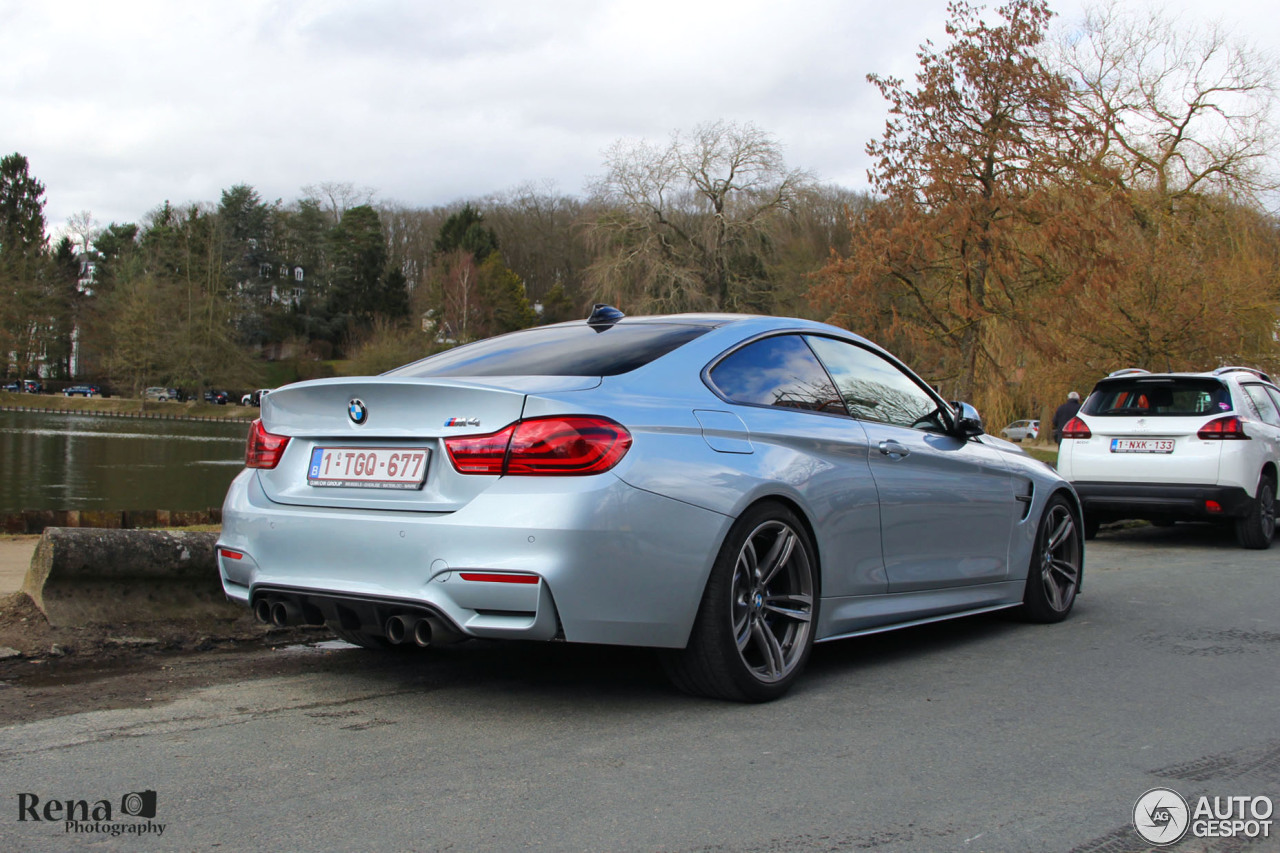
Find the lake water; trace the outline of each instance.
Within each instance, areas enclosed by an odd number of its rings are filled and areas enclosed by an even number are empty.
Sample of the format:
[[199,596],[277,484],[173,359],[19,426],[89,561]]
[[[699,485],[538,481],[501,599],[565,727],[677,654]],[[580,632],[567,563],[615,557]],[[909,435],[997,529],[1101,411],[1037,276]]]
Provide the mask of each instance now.
[[199,510],[221,506],[228,485],[243,467],[248,422],[227,423],[157,420],[16,412],[0,412],[0,512],[43,509],[64,510]]

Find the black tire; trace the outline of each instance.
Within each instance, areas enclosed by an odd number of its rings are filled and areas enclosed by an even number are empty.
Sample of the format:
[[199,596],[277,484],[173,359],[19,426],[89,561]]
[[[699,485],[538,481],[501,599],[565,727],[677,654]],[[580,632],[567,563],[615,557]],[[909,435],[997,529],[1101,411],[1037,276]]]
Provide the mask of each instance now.
[[1260,478],[1255,498],[1252,502],[1247,515],[1236,520],[1235,526],[1237,541],[1243,548],[1261,550],[1269,549],[1275,532],[1276,522],[1275,497],[1275,482],[1269,474],[1263,474]]
[[1083,561],[1082,531],[1087,533],[1087,521],[1083,526],[1072,505],[1062,495],[1054,495],[1048,502],[1040,518],[1025,585],[1022,614],[1026,620],[1039,623],[1058,623],[1068,616],[1073,606],[1079,587]]
[[774,700],[785,694],[803,670],[811,651],[818,612],[819,582],[817,561],[807,530],[793,511],[772,502],[753,506],[732,525],[713,566],[687,648],[664,655],[664,667],[675,685],[685,693],[752,703]]

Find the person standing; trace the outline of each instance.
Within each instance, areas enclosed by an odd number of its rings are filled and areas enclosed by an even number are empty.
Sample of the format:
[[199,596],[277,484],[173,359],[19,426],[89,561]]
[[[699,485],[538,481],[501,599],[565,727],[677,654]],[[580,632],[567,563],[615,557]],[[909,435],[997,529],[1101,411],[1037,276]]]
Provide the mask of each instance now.
[[1057,408],[1053,417],[1053,434],[1055,443],[1061,444],[1062,431],[1065,427],[1077,414],[1081,406],[1080,395],[1075,391],[1070,391],[1067,400]]

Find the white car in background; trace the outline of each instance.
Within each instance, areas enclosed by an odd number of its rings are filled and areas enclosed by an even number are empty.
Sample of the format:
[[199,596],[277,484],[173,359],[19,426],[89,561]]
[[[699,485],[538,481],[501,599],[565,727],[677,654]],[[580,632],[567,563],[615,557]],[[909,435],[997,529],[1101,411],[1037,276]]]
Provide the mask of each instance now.
[[243,406],[252,406],[259,407],[263,398],[269,394],[274,389],[260,389],[246,394],[242,396],[240,404]]
[[1008,440],[1016,442],[1027,440],[1034,440],[1038,438],[1040,421],[1031,419],[1015,421],[1001,430],[1001,435]]
[[1097,383],[1076,417],[1064,427],[1057,468],[1072,484],[1082,500],[1086,538],[1092,538],[1102,523],[1123,519],[1145,519],[1161,525],[1182,521],[1216,521],[1232,524],[1241,547],[1268,549],[1275,531],[1275,501],[1280,458],[1280,390],[1266,373],[1250,368],[1225,367],[1206,373],[1152,373],[1138,369],[1120,370]]

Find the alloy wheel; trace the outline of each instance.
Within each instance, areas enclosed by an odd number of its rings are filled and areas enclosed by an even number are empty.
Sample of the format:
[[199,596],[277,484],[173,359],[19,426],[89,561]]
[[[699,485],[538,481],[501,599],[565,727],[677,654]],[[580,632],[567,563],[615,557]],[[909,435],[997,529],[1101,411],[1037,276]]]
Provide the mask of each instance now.
[[1274,535],[1276,523],[1276,514],[1274,488],[1270,481],[1264,481],[1260,491],[1260,501],[1261,527],[1264,537],[1269,541]]
[[733,634],[739,656],[756,679],[763,683],[773,683],[786,678],[802,662],[813,625],[813,569],[803,539],[787,522],[770,520],[759,524],[746,538],[738,554],[731,585],[731,613]]
[[1045,601],[1055,612],[1062,612],[1069,608],[1073,600],[1079,583],[1081,558],[1080,531],[1069,508],[1059,502],[1048,509],[1042,522],[1042,535],[1040,539],[1040,580],[1043,586]]

